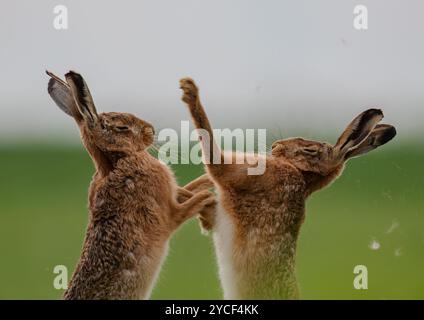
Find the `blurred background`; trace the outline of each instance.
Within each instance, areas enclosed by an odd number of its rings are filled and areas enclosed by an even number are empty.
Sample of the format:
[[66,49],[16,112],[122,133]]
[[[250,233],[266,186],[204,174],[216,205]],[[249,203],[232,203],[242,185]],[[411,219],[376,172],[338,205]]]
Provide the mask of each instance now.
[[[307,204],[307,217],[300,236],[297,262],[302,299],[424,299],[424,218],[422,121],[424,116],[423,65],[424,42],[420,36],[424,26],[423,1],[377,0],[370,1],[304,0],[280,1],[238,0],[124,1],[109,3],[100,0],[44,1],[18,0],[0,4],[0,60],[2,64],[0,83],[0,290],[0,299],[59,299],[63,292],[53,288],[53,266],[65,265],[72,271],[79,256],[87,221],[87,189],[94,171],[91,161],[81,145],[77,129],[72,120],[57,108],[48,95],[45,68],[61,75],[71,69],[83,74],[89,85],[99,111],[128,111],[154,124],[158,131],[162,128],[180,128],[180,120],[189,120],[188,113],[180,101],[179,78],[189,75],[199,83],[204,103],[214,128],[267,128],[269,141],[296,135],[333,142],[351,119],[367,107],[383,108],[386,122],[396,126],[398,134],[394,141],[372,153],[349,163],[343,175],[331,187],[313,195]],[[170,252],[153,294],[154,299],[222,299],[211,238],[200,235],[196,220],[183,226],[172,239]],[[178,165],[173,167],[181,185],[202,174],[202,166]],[[368,7],[368,30],[357,31],[353,27],[353,9],[359,3]],[[369,290],[355,290],[353,268],[360,264],[368,266]],[[59,4],[68,7],[68,30],[55,30],[53,8]]]

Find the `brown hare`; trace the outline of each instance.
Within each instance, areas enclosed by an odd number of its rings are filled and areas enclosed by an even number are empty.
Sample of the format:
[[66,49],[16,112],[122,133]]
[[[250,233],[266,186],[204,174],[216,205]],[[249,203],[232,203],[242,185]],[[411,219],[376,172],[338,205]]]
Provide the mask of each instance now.
[[[192,79],[186,78],[179,82],[183,91],[183,101],[187,104],[193,120],[199,132],[206,164],[206,170],[216,187],[219,195],[218,207],[213,220],[208,223],[213,230],[214,241],[220,272],[220,276],[226,299],[295,299],[299,297],[295,268],[296,245],[300,228],[305,217],[305,202],[310,194],[328,185],[340,175],[347,160],[370,151],[388,142],[397,134],[394,126],[377,124],[383,117],[382,110],[370,109],[360,114],[350,123],[334,145],[297,138],[280,140],[273,143],[271,155],[265,157],[266,169],[263,175],[248,175],[247,170],[253,161],[235,165],[235,152],[223,153],[213,139],[213,131],[199,98],[198,89]],[[226,157],[232,165],[223,163]],[[257,156],[246,154],[251,160]]]
[[[187,186],[188,190],[178,188],[173,175],[169,168],[148,153],[147,148],[153,143],[154,131],[152,125],[130,114],[113,112],[98,114],[87,85],[81,75],[71,71],[65,75],[66,82],[47,71],[51,78],[48,85],[48,92],[57,105],[66,113],[74,118],[78,125],[84,145],[94,162],[96,171],[89,189],[89,220],[81,256],[64,297],[66,299],[148,299],[166,253],[168,240],[173,232],[185,221],[206,207],[214,204],[214,195],[205,189],[193,195],[190,190],[201,189],[202,179]],[[178,204],[177,197],[184,202]]]

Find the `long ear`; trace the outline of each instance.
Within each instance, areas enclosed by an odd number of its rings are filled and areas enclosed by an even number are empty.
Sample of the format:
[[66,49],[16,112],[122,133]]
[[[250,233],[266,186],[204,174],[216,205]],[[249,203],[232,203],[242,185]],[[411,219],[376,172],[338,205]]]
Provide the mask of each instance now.
[[396,136],[396,131],[395,127],[387,124],[379,124],[375,128],[369,135],[360,145],[353,149],[347,152],[346,159],[354,157],[359,156],[377,148],[385,144],[391,140]]
[[88,122],[93,125],[97,122],[98,116],[93,100],[87,85],[82,76],[76,72],[70,71],[65,76],[66,80],[69,85],[71,92],[79,111],[83,117]]
[[383,114],[381,110],[377,109],[368,109],[359,115],[350,123],[342,134],[337,141],[334,147],[337,156],[343,157],[348,151],[357,146],[370,134],[377,124],[383,118]]
[[51,97],[58,107],[63,111],[70,116],[75,118],[78,121],[82,120],[82,117],[76,105],[70,89],[68,84],[52,73],[46,70],[47,75],[51,77],[48,83],[48,92]]

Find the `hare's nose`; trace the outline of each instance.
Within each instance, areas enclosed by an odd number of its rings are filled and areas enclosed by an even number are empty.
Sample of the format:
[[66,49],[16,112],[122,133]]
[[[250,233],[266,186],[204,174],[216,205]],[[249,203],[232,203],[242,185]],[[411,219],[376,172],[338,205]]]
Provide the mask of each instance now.
[[151,127],[145,127],[143,131],[145,132],[143,133],[150,135],[154,135],[154,129]]

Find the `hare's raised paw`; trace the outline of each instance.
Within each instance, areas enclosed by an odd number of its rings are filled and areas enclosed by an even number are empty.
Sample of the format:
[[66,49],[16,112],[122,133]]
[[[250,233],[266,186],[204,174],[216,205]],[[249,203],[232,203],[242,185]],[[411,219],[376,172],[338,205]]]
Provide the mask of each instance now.
[[198,95],[198,89],[196,85],[192,79],[188,77],[187,77],[180,80],[180,87],[183,91],[183,95],[182,100],[188,104],[192,104],[196,102]]

